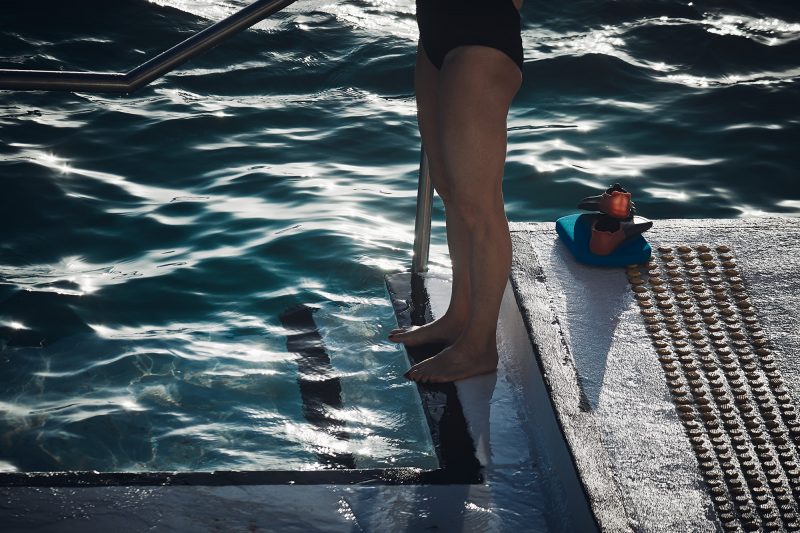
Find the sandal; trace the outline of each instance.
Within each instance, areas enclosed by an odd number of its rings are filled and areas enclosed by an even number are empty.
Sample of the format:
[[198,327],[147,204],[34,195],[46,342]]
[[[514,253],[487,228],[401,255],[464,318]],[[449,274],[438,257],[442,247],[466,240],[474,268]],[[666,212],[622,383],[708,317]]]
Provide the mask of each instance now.
[[642,217],[635,217],[631,216],[624,219],[620,219],[607,215],[600,215],[592,222],[592,234],[589,243],[590,252],[596,255],[605,256],[609,255],[623,243],[638,236],[652,227],[653,223],[649,220]]
[[598,211],[617,219],[624,219],[628,218],[636,213],[635,206],[631,199],[631,193],[622,188],[619,183],[615,183],[605,191],[602,195],[590,196],[585,198],[578,204],[578,208],[593,211]]

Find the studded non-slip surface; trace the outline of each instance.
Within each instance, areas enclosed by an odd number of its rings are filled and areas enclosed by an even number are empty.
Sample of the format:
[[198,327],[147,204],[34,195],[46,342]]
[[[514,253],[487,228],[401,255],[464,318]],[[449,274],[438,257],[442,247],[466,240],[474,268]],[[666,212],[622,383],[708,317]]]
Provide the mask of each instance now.
[[770,343],[760,325],[730,248],[724,245],[717,246],[676,244],[671,246],[659,246],[648,264],[628,266],[627,275],[664,373],[673,401],[696,456],[722,528],[727,531],[800,531],[800,453],[800,420],[770,350]]

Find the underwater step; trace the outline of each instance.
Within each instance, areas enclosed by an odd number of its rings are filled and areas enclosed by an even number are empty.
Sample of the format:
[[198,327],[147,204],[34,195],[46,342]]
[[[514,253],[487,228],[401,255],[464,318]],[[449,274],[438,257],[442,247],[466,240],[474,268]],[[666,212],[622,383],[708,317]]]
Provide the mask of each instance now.
[[[297,379],[303,404],[303,415],[311,425],[337,440],[347,440],[348,436],[341,421],[329,414],[329,409],[340,409],[342,405],[342,391],[340,381],[333,369],[330,358],[313,317],[315,309],[306,305],[301,305],[281,313],[280,320],[284,327],[293,332],[287,336],[287,351],[297,354],[298,374]],[[324,446],[317,445],[316,453],[321,464],[328,468],[356,468],[355,459],[351,453],[333,453]]]
[[647,236],[655,252],[647,262],[620,268],[604,268],[579,264],[547,223],[516,223],[511,225],[514,255],[511,278],[519,306],[536,351],[556,412],[596,518],[602,529],[649,531],[799,531],[800,472],[798,404],[800,393],[800,309],[800,219],[742,219],[738,220],[657,220]]

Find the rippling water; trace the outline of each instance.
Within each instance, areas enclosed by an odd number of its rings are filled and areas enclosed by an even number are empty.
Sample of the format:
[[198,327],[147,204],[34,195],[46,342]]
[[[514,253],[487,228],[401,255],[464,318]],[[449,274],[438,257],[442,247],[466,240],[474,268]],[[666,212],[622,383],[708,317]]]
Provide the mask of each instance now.
[[[412,386],[401,378],[407,363],[401,350],[383,339],[395,321],[382,283],[384,274],[407,269],[410,262],[419,147],[412,84],[416,31],[412,1],[309,1],[302,1],[130,96],[0,92],[0,461],[3,470],[128,469],[312,468],[318,451],[329,448],[354,453],[360,466],[429,464],[431,452]],[[640,213],[651,218],[800,215],[799,155],[800,125],[800,11],[793,2],[526,1],[524,7],[525,81],[510,113],[505,190],[509,220],[551,220],[572,210],[579,199],[619,180],[634,192]],[[0,63],[1,67],[125,71],[248,2],[242,1],[120,0],[113,2],[17,2],[0,5]],[[343,408],[332,413],[347,425],[350,441],[333,442],[303,421],[294,354],[288,353],[279,314],[301,303],[317,307],[316,318],[342,384]],[[442,211],[436,206],[431,269],[447,270]]]

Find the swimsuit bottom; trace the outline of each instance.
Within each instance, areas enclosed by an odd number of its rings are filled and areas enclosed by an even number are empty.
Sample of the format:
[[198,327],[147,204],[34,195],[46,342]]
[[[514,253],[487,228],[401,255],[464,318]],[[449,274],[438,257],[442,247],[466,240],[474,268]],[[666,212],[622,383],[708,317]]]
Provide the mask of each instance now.
[[441,69],[445,56],[450,50],[463,45],[482,45],[497,49],[508,55],[522,71],[523,67],[523,53],[521,37],[520,14],[511,0],[416,0],[416,15],[422,44],[428,57],[437,69]]

